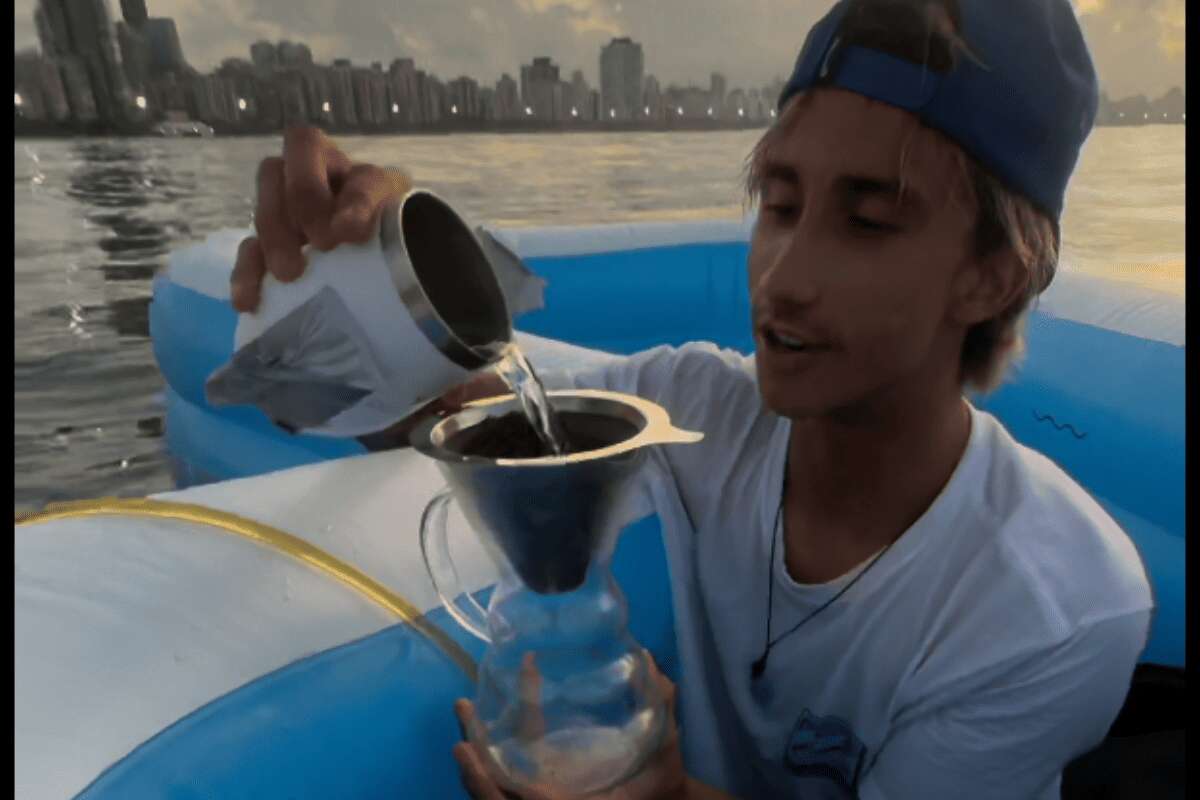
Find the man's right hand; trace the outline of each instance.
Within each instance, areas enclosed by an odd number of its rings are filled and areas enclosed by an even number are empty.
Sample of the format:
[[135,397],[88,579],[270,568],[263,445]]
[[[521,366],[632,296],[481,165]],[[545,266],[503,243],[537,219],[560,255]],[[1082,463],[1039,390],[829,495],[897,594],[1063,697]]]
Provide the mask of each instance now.
[[[402,172],[352,161],[325,133],[313,127],[297,127],[286,130],[282,157],[268,157],[259,164],[255,224],[257,235],[246,238],[240,245],[231,280],[231,302],[238,312],[252,312],[260,305],[262,280],[268,272],[283,283],[295,280],[303,273],[304,261],[300,248],[307,243],[326,252],[344,243],[362,243],[371,236],[378,213],[387,202],[405,195],[411,188],[410,178]],[[508,388],[496,374],[485,370],[380,434],[390,447],[406,447],[408,432],[431,414],[455,413],[470,401],[509,392]]]
[[382,205],[407,193],[412,186],[409,177],[402,172],[354,162],[321,130],[311,127],[294,127],[285,131],[282,157],[269,157],[260,162],[257,178],[257,199],[254,220],[256,235],[242,241],[231,277],[231,302],[238,312],[252,312],[259,306],[262,280],[267,273],[286,283],[301,276],[305,262],[300,248],[307,243],[325,252],[345,243],[363,243],[369,238]]

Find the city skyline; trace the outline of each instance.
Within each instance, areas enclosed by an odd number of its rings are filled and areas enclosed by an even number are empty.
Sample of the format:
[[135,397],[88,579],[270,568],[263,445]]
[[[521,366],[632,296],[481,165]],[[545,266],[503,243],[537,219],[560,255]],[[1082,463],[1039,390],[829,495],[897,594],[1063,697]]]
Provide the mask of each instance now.
[[708,88],[670,85],[664,91],[655,76],[645,74],[642,46],[628,37],[615,37],[599,51],[601,86],[592,89],[578,68],[566,82],[561,66],[545,55],[520,66],[520,88],[507,72],[492,86],[465,75],[444,82],[412,58],[394,58],[386,68],[378,61],[365,65],[343,57],[322,65],[305,42],[256,40],[247,48],[250,59],[230,57],[208,74],[194,69],[185,55],[174,18],[153,16],[146,0],[120,0],[121,18],[113,19],[105,0],[39,0],[33,17],[40,45],[15,55],[14,121],[21,133],[83,130],[170,135],[181,127],[199,135],[198,122],[224,133],[262,133],[305,122],[346,132],[385,132],[486,129],[520,130],[631,125],[639,129],[763,125],[774,113],[773,105],[783,86],[781,77],[764,87],[729,91],[724,75],[710,72]]
[[[504,73],[515,75],[534,53],[551,57],[567,75],[579,69],[590,86],[599,86],[599,49],[613,37],[632,36],[645,50],[645,75],[653,74],[661,84],[696,85],[714,71],[723,74],[731,86],[763,86],[788,71],[804,32],[831,4],[827,1],[798,3],[791,0],[658,0],[652,5],[642,0],[478,0],[463,4],[426,0],[391,5],[371,0],[340,5],[323,0],[154,0],[154,15],[175,18],[188,62],[205,72],[227,57],[245,58],[247,44],[258,39],[306,41],[319,63],[349,57],[357,64],[408,56],[443,78],[466,74],[488,84]],[[1136,94],[1159,95],[1174,86],[1184,87],[1183,0],[1076,0],[1075,4],[1105,89],[1113,98]],[[38,46],[32,15],[37,0],[14,0],[15,50]],[[114,19],[121,18],[116,0],[105,0]],[[798,30],[796,37],[781,36],[779,30]]]

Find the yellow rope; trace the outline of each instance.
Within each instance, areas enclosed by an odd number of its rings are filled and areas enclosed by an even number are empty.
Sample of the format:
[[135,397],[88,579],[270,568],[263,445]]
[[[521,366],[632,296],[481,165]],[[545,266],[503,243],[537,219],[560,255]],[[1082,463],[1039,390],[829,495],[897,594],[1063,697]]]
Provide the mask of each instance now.
[[259,522],[230,513],[192,504],[145,499],[102,498],[49,504],[41,511],[16,515],[15,525],[24,525],[63,519],[118,515],[172,519],[212,526],[243,537],[291,556],[344,583],[395,614],[433,642],[474,682],[477,678],[477,667],[471,656],[442,630],[427,620],[407,599],[384,586],[356,568],[300,538]]

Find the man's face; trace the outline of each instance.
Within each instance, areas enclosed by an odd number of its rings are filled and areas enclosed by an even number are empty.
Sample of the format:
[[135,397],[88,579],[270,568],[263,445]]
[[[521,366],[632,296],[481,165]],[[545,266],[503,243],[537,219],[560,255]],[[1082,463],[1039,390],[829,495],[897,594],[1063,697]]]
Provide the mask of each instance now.
[[[951,201],[951,192],[960,179],[950,144],[923,128],[908,113],[843,90],[821,88],[802,100],[763,165],[759,215],[751,241],[749,272],[759,383],[767,407],[784,416],[801,419],[912,395],[956,376],[963,329],[947,318],[956,278],[969,263],[974,211],[970,203]],[[900,193],[901,153],[906,143],[904,192]]]

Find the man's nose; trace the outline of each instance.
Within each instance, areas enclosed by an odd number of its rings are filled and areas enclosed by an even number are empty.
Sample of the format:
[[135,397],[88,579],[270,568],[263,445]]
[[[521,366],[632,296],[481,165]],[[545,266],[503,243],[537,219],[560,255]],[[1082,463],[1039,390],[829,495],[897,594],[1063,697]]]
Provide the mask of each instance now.
[[799,306],[810,305],[818,297],[821,256],[802,227],[798,226],[774,242],[772,247],[763,254],[764,260],[763,267],[750,291],[755,303],[768,305],[781,304]]

